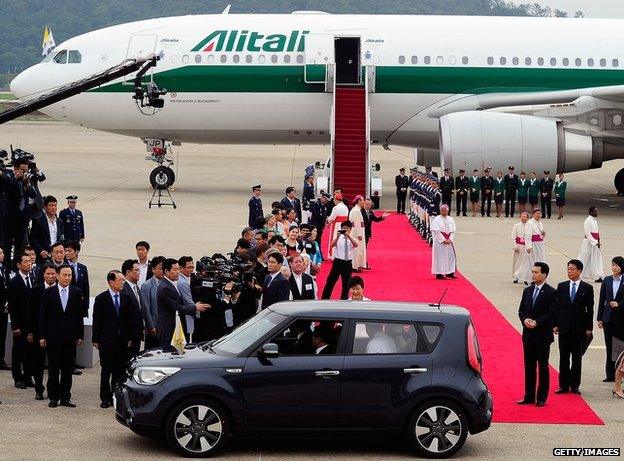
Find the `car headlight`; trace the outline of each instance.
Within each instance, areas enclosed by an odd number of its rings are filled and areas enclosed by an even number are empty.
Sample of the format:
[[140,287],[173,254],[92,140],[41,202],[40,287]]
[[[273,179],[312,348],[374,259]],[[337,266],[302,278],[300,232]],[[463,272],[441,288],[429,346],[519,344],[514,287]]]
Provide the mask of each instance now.
[[166,378],[180,371],[182,369],[178,367],[137,367],[133,373],[133,379],[137,384],[144,385],[154,385],[160,382]]

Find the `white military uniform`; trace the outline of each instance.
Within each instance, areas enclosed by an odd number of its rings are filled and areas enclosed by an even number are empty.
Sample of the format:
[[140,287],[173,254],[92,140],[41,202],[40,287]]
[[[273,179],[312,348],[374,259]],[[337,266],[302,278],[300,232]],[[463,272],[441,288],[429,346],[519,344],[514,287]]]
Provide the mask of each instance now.
[[340,224],[348,219],[349,213],[348,207],[342,202],[340,202],[334,206],[330,215],[327,220],[327,222],[330,226],[330,235],[328,251],[327,253],[331,260],[333,258],[333,249],[331,243],[336,237],[340,228]]
[[527,222],[525,236],[525,245],[527,249],[532,249],[531,253],[532,257],[531,268],[535,262],[546,262],[546,255],[544,239],[544,231],[542,222],[532,218]]
[[600,242],[600,236],[597,218],[590,215],[586,219],[584,223],[584,238],[578,258],[583,264],[584,268],[581,276],[586,279],[597,280],[604,277],[604,265],[601,248],[597,247]]
[[436,275],[440,274],[445,275],[456,272],[456,257],[453,243],[446,245],[442,243],[446,240],[454,241],[454,235],[456,231],[456,226],[453,218],[449,216],[444,217],[440,215],[432,219],[430,229],[432,233],[433,239],[432,266],[431,272]]
[[366,257],[367,258],[365,239],[365,226],[362,213],[362,210],[359,206],[355,205],[351,210],[349,214],[349,219],[353,225],[351,233],[352,237],[359,242],[358,246],[354,250],[352,265],[353,269],[359,269],[367,267]]
[[512,228],[511,236],[513,252],[513,257],[512,274],[514,280],[518,280],[518,273],[524,258],[526,258],[528,254],[526,250],[525,240],[526,230],[526,223],[520,222],[515,224]]

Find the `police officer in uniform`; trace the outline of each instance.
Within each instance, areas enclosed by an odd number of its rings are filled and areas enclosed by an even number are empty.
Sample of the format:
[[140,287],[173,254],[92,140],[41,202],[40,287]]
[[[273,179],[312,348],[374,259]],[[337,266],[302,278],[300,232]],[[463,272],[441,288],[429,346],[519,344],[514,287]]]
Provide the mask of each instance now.
[[256,219],[264,217],[262,205],[262,201],[260,197],[261,193],[261,185],[256,185],[252,187],[252,192],[253,194],[248,203],[249,209],[249,213],[248,224],[250,228],[256,229]]
[[554,183],[553,179],[549,177],[550,171],[546,170],[544,173],[544,178],[540,179],[539,186],[541,200],[541,204],[542,216],[548,219],[552,218],[551,217],[551,209],[552,195]]
[[486,216],[491,217],[491,206],[492,194],[494,187],[494,178],[490,176],[490,169],[489,167],[485,169],[483,178],[481,176],[481,217]]
[[59,217],[63,224],[63,234],[65,241],[70,241],[81,242],[85,239],[84,220],[82,212],[76,208],[78,196],[74,195],[71,195],[66,197],[68,208],[64,209],[60,212]]
[[449,208],[449,214],[451,209],[451,204],[453,191],[455,187],[454,180],[450,174],[450,169],[444,169],[444,174],[440,181],[440,188],[442,195],[442,203],[447,205]]
[[400,174],[395,177],[395,183],[397,202],[397,214],[405,214],[405,207],[408,185],[409,187],[409,178],[405,174],[405,169],[403,166],[399,171]]
[[469,186],[469,178],[465,176],[465,170],[460,168],[459,175],[455,179],[456,201],[456,216],[460,216],[460,211],[463,216],[467,216],[467,202]]
[[515,168],[513,165],[508,167],[508,174],[506,175],[504,180],[505,184],[505,217],[514,217],[515,209],[516,194],[519,186],[519,181],[518,177],[514,172]]

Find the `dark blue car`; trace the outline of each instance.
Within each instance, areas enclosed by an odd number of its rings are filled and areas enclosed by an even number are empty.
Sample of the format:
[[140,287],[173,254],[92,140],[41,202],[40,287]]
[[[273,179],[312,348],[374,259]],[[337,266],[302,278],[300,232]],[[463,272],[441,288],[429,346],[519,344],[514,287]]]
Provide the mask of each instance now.
[[316,434],[350,431],[405,434],[419,455],[434,458],[450,457],[463,446],[468,433],[475,434],[488,429],[492,416],[492,397],[481,377],[481,358],[477,338],[468,311],[459,307],[431,307],[426,305],[380,302],[307,301],[276,304],[258,314],[226,336],[214,342],[187,347],[184,354],[151,350],[130,363],[127,378],[115,390],[116,419],[138,434],[146,436],[166,436],[172,446],[187,457],[213,456],[233,435],[275,434],[298,431]]

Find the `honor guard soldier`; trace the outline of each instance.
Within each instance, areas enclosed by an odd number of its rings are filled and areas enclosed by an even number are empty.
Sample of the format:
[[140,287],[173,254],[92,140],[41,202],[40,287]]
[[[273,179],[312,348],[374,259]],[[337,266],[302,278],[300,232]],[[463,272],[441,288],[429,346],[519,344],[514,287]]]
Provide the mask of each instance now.
[[456,201],[456,216],[460,216],[460,211],[463,216],[467,216],[467,202],[469,186],[469,178],[465,176],[465,170],[459,169],[459,175],[455,179]]
[[479,196],[481,188],[481,178],[478,176],[479,170],[474,168],[473,172],[473,176],[469,177],[470,197],[471,205],[472,217],[475,217],[479,201]]
[[508,173],[505,177],[505,217],[514,217],[515,209],[516,194],[518,189],[519,183],[518,176],[514,173],[515,167],[513,166],[509,166]]
[[444,169],[444,174],[440,181],[440,188],[442,196],[442,203],[447,205],[449,208],[449,212],[450,214],[452,196],[454,188],[455,188],[454,181],[450,174],[450,169],[446,168],[448,169]]
[[494,178],[490,176],[490,168],[485,168],[484,175],[481,179],[481,217],[486,216],[491,217],[491,206],[492,194],[494,187]]
[[541,204],[542,214],[544,218],[551,219],[551,209],[552,195],[554,184],[553,179],[549,177],[550,171],[547,170],[543,172],[545,177],[540,180],[539,187],[541,199]]
[[256,219],[264,217],[262,205],[262,201],[260,197],[261,193],[261,185],[257,185],[252,187],[252,194],[253,194],[248,203],[249,209],[248,225],[254,229],[256,229]]
[[81,242],[85,239],[84,220],[82,212],[76,208],[78,196],[74,195],[71,195],[66,197],[68,208],[64,209],[60,212],[59,217],[63,224],[63,235],[65,241],[70,241]]

